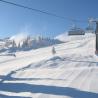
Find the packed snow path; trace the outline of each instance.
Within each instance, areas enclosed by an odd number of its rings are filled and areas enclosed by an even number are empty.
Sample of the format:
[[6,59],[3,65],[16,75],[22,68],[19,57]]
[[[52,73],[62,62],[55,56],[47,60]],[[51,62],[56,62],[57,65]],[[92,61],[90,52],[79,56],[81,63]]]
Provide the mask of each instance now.
[[69,37],[65,43],[56,45],[54,46],[56,50],[56,54],[54,55],[53,56],[51,51],[52,47],[41,48],[36,50],[27,51],[27,52],[22,51],[20,52],[16,52],[16,57],[10,56],[0,56],[0,98],[98,98],[98,56],[94,55],[95,47],[95,36],[93,35],[88,35],[90,36]]

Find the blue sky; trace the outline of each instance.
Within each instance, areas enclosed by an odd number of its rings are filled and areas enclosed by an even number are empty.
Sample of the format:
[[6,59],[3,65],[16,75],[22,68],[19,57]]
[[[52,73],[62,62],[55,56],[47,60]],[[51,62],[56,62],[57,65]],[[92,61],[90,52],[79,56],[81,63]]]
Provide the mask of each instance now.
[[[73,23],[74,22],[70,21],[67,19],[64,20],[56,17],[47,15],[42,13],[35,12],[25,9],[21,8],[11,5],[0,2],[0,38],[11,36],[12,36],[18,33],[28,33],[32,35],[32,36],[39,35],[48,36],[53,37],[59,34],[67,31]],[[51,13],[65,17],[76,19],[80,20],[87,21],[87,19],[91,17],[96,18],[98,17],[98,0],[5,0],[8,1],[16,3],[30,7],[41,10],[47,11]],[[87,27],[87,23],[85,22],[78,22],[80,23],[76,23],[76,25],[82,28],[86,28]]]

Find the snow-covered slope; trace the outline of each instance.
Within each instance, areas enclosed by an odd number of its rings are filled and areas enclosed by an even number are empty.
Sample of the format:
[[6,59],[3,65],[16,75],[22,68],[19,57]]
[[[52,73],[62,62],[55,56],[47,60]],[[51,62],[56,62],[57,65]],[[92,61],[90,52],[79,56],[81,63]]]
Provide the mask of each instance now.
[[52,50],[52,46],[38,49],[34,50],[26,51],[16,52],[16,57],[12,56],[1,56],[0,59],[0,98],[98,98],[98,77],[97,79],[98,73],[98,56],[94,55],[95,49],[95,35],[90,35],[69,37],[67,38],[67,42],[62,44],[54,45],[56,52],[57,53],[53,55],[51,51]]
[[93,34],[91,33],[86,32],[84,37],[84,35],[68,35],[68,32],[64,32],[66,33],[63,33],[55,37],[54,39],[56,39],[64,42],[76,40],[79,40],[87,38],[91,36],[91,37],[94,36],[94,32]]

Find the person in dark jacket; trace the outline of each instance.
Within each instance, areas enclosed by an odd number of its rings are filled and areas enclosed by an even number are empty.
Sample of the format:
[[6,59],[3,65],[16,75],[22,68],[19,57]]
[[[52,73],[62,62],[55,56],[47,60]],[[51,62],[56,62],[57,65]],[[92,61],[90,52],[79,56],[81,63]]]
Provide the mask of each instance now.
[[52,54],[55,55],[56,53],[55,47],[52,47]]

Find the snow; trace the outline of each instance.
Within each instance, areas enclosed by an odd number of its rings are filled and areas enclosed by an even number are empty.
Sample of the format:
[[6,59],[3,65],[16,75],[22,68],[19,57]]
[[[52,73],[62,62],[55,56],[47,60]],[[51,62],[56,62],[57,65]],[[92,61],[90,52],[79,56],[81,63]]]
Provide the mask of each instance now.
[[66,41],[66,40],[68,36],[68,32],[64,32],[66,33],[63,33],[55,37],[54,39],[59,39],[61,41]]
[[10,55],[0,56],[0,98],[98,98],[98,77],[97,79],[98,73],[98,57],[95,53],[95,35],[93,34],[86,34],[88,35],[80,36],[74,36],[66,37],[67,41],[64,43],[54,45],[56,52],[56,54],[52,55],[52,48],[53,46],[46,47],[28,51],[19,51],[15,53],[16,57]]

